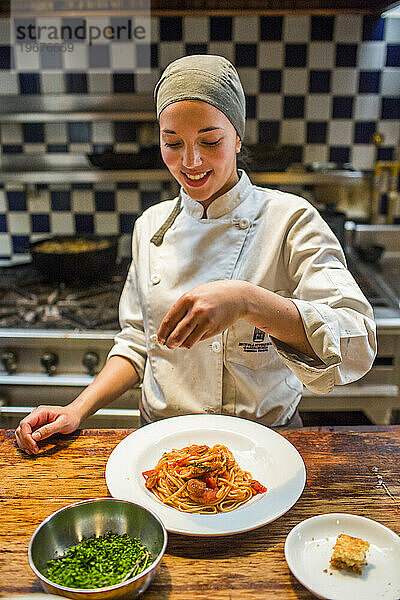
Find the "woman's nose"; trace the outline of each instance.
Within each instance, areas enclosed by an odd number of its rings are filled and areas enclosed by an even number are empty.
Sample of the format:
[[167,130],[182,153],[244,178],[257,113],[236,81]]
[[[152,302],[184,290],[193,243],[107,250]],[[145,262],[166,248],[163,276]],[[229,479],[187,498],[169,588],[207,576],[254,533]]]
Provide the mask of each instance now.
[[201,165],[202,161],[199,151],[196,147],[190,146],[186,146],[183,153],[182,161],[182,165],[187,168],[193,168]]

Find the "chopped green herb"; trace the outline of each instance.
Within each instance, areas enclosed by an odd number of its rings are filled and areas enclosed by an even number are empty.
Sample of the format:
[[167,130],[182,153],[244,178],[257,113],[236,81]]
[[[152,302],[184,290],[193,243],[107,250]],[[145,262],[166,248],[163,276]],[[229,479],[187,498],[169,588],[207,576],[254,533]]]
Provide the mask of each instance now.
[[66,587],[86,589],[100,588],[117,584],[137,575],[147,568],[153,561],[146,547],[137,539],[125,534],[120,535],[110,532],[98,537],[94,536],[83,540],[76,545],[68,549],[63,556],[50,560],[47,564],[47,578],[53,582]]

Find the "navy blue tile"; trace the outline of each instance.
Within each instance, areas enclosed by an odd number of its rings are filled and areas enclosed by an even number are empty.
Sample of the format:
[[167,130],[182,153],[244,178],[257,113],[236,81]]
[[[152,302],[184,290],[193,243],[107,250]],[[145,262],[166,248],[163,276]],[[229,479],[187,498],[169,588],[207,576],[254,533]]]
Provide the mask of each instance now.
[[41,94],[40,84],[40,80],[39,73],[22,73],[22,72],[18,74],[20,91],[21,94]]
[[140,44],[136,44],[135,49],[136,47],[136,64],[139,69],[147,69],[153,67],[152,62],[152,44],[146,43],[142,43]]
[[332,103],[332,119],[351,119],[353,116],[353,102],[354,98],[351,96],[334,96]]
[[135,77],[133,73],[121,73],[115,72],[112,74],[113,78],[113,89],[114,93],[129,93],[135,91]]
[[313,121],[311,122],[307,122],[307,143],[316,143],[325,144],[327,140],[327,129],[328,123],[325,121]]
[[260,41],[282,41],[283,18],[282,16],[260,16]]
[[131,121],[122,122],[116,121],[118,122],[114,122],[114,136],[115,142],[132,142],[136,141],[137,133],[136,123]]
[[94,233],[94,215],[90,214],[74,214],[75,222],[75,231],[78,233]]
[[360,71],[359,76],[359,80],[358,93],[365,93],[378,94],[380,91],[380,75],[381,75],[380,71]]
[[185,53],[186,55],[190,55],[207,54],[208,52],[208,45],[205,43],[188,43],[186,44],[185,45]]
[[110,49],[108,44],[96,44],[88,46],[88,62],[89,68],[99,68],[110,69]]
[[22,126],[23,136],[24,142],[29,143],[39,143],[45,141],[44,136],[44,123],[23,123]]
[[387,46],[386,61],[385,65],[389,67],[400,67],[400,44],[388,44]]
[[363,22],[362,41],[380,41],[384,40],[385,19],[382,19],[378,16],[373,15],[371,16],[363,16]]
[[377,154],[376,156],[377,160],[384,161],[390,161],[394,160],[394,147],[378,147],[377,150]]
[[386,194],[382,194],[380,198],[379,214],[386,215],[388,212],[388,195]]
[[27,209],[26,193],[23,191],[14,191],[10,190],[6,192],[8,204],[8,211],[26,211]]
[[159,203],[161,198],[160,197],[160,192],[156,191],[146,192],[144,191],[140,193],[141,206],[143,211],[152,206]]
[[305,67],[307,64],[307,44],[285,44],[285,67]]
[[160,31],[160,41],[182,41],[182,17],[160,17],[159,21]]
[[329,162],[339,162],[346,163],[350,161],[350,147],[346,146],[331,146],[329,149]]
[[62,38],[64,42],[83,43],[87,42],[87,29],[86,20],[82,18],[68,18],[62,18]]
[[11,238],[13,253],[17,254],[24,253],[27,251],[29,243],[29,236],[27,235],[12,235]]
[[281,89],[282,81],[282,71],[279,69],[273,69],[269,70],[260,70],[260,93],[280,93]]
[[91,190],[93,189],[93,183],[87,183],[82,182],[78,183],[72,183],[71,186],[71,190],[78,190],[82,189]]
[[150,63],[151,68],[157,68],[159,65],[158,46],[158,44],[154,43],[152,43],[150,49],[150,53],[151,65]]
[[106,153],[113,152],[113,145],[111,144],[94,144],[92,148],[93,153],[97,153],[101,154],[102,153]]
[[247,43],[236,43],[235,46],[235,63],[236,67],[257,67],[257,44]]
[[5,154],[23,153],[23,147],[22,145],[14,144],[4,144],[2,147],[2,152]]
[[292,118],[299,119],[304,118],[305,102],[305,96],[284,96],[283,113],[283,118],[288,118],[288,119]]
[[67,124],[68,141],[72,143],[85,143],[91,141],[91,136],[92,124],[88,122],[71,122]]
[[120,233],[127,233],[131,234],[133,230],[134,223],[138,215],[134,213],[120,213],[119,217]]
[[334,16],[311,16],[311,41],[333,41],[334,20]]
[[357,64],[357,51],[358,49],[357,44],[337,44],[336,47],[336,62],[335,60],[336,67],[355,67]]
[[256,96],[251,95],[246,95],[246,117],[248,118],[255,119],[257,116],[257,100]]
[[31,229],[32,233],[46,233],[50,232],[50,219],[48,214],[31,214]]
[[96,211],[103,212],[110,212],[115,210],[115,195],[113,191],[96,191],[94,196],[95,202],[95,207]]
[[286,153],[291,157],[291,161],[296,163],[299,162],[299,163],[303,162],[303,147],[298,145],[285,145],[284,147]]
[[10,70],[12,67],[12,55],[13,49],[9,46],[0,46],[0,70]]
[[381,118],[387,120],[396,120],[400,119],[400,98],[394,97],[382,97],[381,102]]
[[138,189],[139,185],[137,182],[117,182],[117,189]]
[[51,206],[51,210],[56,211],[71,211],[71,194],[69,190],[52,190],[50,193]]
[[354,144],[371,144],[373,135],[376,130],[376,121],[355,121],[354,126]]
[[227,17],[218,16],[214,17],[210,17],[210,41],[232,41],[232,17]]
[[331,71],[327,70],[310,70],[309,77],[309,93],[330,93]]
[[44,183],[40,183],[36,184],[36,190],[41,190],[48,189],[49,185],[50,184]]
[[65,144],[48,144],[47,147],[47,152],[50,153],[64,153],[68,152],[68,146]]
[[274,143],[278,143],[280,136],[280,122],[276,120],[277,121],[259,121],[258,134],[258,143],[265,143],[269,142]]
[[7,232],[7,222],[6,215],[4,214],[0,214],[0,232]]
[[65,87],[66,93],[88,93],[87,77],[87,73],[75,72],[65,72]]

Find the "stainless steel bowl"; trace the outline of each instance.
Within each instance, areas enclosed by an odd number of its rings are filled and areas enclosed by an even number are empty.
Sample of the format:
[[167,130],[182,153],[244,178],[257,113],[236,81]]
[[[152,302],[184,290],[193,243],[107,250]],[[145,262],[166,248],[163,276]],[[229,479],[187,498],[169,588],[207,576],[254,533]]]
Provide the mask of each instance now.
[[[159,566],[167,544],[167,532],[159,518],[149,510],[132,502],[111,498],[99,498],[74,503],[55,512],[45,519],[34,532],[30,541],[28,551],[29,563],[45,591],[78,600],[112,600],[124,597],[135,598],[149,586]],[[47,561],[62,555],[70,547],[77,544],[84,538],[103,535],[110,531],[117,534],[127,534],[140,540],[147,548],[155,559],[151,565],[140,574],[124,582],[112,586],[94,589],[72,588],[61,586],[46,578]]]

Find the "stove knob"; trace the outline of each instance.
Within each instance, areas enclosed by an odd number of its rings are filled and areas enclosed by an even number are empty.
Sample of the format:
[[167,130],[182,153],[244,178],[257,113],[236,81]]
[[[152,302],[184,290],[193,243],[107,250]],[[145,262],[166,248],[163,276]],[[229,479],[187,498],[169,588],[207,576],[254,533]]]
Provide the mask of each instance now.
[[82,362],[85,367],[86,368],[89,375],[94,376],[96,373],[96,367],[98,366],[99,362],[99,357],[97,353],[93,352],[87,352],[84,356]]
[[8,374],[14,374],[17,369],[17,357],[15,353],[14,352],[5,350],[4,352],[3,350],[0,356],[2,364],[3,362],[4,367]]
[[44,368],[48,375],[53,375],[55,372],[59,361],[58,357],[55,353],[51,352],[45,352],[47,353],[43,354],[40,360],[41,364]]

